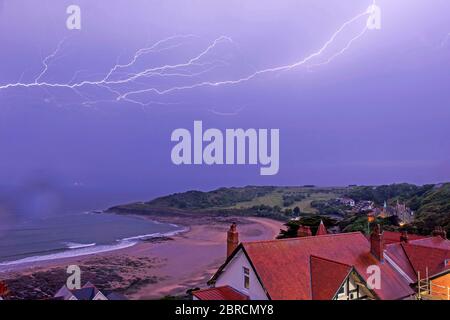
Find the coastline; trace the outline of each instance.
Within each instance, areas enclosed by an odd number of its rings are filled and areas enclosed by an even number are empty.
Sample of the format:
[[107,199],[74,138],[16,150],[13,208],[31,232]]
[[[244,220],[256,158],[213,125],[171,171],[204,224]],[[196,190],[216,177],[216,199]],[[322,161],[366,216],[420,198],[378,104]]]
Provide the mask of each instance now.
[[[0,273],[0,280],[13,283],[11,290],[21,291],[26,290],[19,285],[26,279],[34,281],[34,287],[39,288],[40,281],[39,276],[50,277],[53,287],[47,289],[50,291],[63,285],[67,276],[65,272],[68,265],[74,264],[80,266],[82,273],[82,282],[90,281],[99,282],[97,272],[102,275],[100,283],[96,283],[99,287],[117,291],[122,293],[130,299],[159,299],[167,296],[182,295],[189,289],[206,286],[206,282],[225,260],[226,250],[226,232],[231,221],[237,221],[240,234],[240,241],[249,241],[274,239],[283,226],[282,222],[265,218],[241,217],[228,217],[224,218],[208,217],[203,217],[190,224],[188,220],[182,221],[178,219],[171,220],[169,217],[162,222],[174,223],[184,229],[175,235],[158,237],[141,241],[132,246],[111,251],[73,257],[22,264],[15,266],[12,270]],[[46,292],[48,298],[52,292]],[[22,292],[22,297],[27,292]],[[87,279],[83,278],[85,274]]]
[[8,272],[14,272],[32,267],[50,263],[54,261],[75,259],[105,253],[113,252],[129,248],[136,245],[142,241],[151,241],[154,239],[168,238],[176,235],[180,233],[187,232],[190,228],[170,223],[163,223],[143,216],[135,215],[128,216],[136,220],[148,221],[156,225],[161,224],[170,225],[175,230],[165,231],[157,231],[149,233],[143,233],[135,235],[131,235],[116,239],[115,242],[99,244],[95,243],[90,243],[62,242],[67,247],[54,250],[45,250],[40,252],[36,251],[34,255],[27,256],[13,260],[0,261],[0,274]]

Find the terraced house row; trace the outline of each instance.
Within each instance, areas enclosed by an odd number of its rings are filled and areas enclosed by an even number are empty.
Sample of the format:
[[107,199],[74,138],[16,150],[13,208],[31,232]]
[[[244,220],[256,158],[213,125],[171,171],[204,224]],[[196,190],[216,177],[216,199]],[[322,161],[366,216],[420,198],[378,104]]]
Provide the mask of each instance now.
[[[450,300],[450,243],[443,228],[438,228],[429,236],[410,235],[406,233],[384,231],[376,224],[368,237],[360,232],[328,234],[322,222],[315,236],[311,235],[288,239],[239,243],[237,228],[234,223],[228,232],[228,256],[225,262],[208,282],[209,288],[193,292],[194,300],[355,300],[366,299],[370,300],[427,299],[437,299]],[[378,275],[374,285],[371,278]]]

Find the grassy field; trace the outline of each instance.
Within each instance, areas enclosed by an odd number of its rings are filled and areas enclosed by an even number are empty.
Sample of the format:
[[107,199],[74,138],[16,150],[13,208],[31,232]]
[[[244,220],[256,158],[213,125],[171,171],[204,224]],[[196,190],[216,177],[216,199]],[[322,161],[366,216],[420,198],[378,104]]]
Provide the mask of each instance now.
[[327,193],[322,193],[318,192],[320,193],[312,193],[309,198],[306,199],[299,202],[294,203],[291,207],[291,208],[295,208],[297,206],[299,207],[301,212],[310,213],[317,213],[316,209],[311,207],[311,202],[314,201],[325,201],[333,199],[339,197],[339,194],[331,192]]
[[240,188],[222,188],[208,192],[190,191],[158,198],[147,202],[133,203],[115,207],[114,211],[126,212],[143,213],[143,214],[158,211],[180,213],[198,213],[213,212],[223,214],[239,213],[244,215],[256,212],[260,215],[268,215],[283,216],[287,210],[298,207],[302,213],[309,213],[314,214],[318,211],[310,205],[314,201],[321,201],[333,199],[340,196],[345,193],[345,188],[290,187],[258,186],[249,186]]
[[[121,205],[108,209],[109,212],[124,214],[151,215],[159,218],[169,216],[184,217],[188,219],[207,217],[253,216],[271,218],[285,221],[297,215],[317,215],[342,219],[348,219],[348,224],[343,227],[356,229],[360,227],[359,216],[348,210],[324,204],[329,200],[344,196],[348,196],[357,201],[362,200],[369,200],[381,207],[386,200],[389,205],[395,204],[397,200],[405,204],[415,212],[415,221],[406,227],[413,233],[429,234],[437,226],[441,226],[450,232],[450,183],[444,184],[417,186],[409,184],[398,184],[378,186],[322,187],[301,186],[297,187],[269,186],[252,186],[228,188],[221,188],[207,192],[203,192],[194,190],[170,195],[144,202],[139,202]],[[300,213],[295,213],[294,207],[300,208]],[[313,208],[312,201],[317,202]],[[361,221],[365,222],[365,216]]]
[[[293,209],[298,206],[303,213],[317,213],[316,209],[311,207],[311,201],[328,200],[339,197],[341,193],[341,190],[336,188],[322,189],[303,188],[293,187],[281,187],[266,195],[252,199],[253,200],[238,203],[232,206],[227,207],[227,209],[238,209],[249,208],[255,206],[264,205],[273,207],[277,206],[283,208],[288,208]],[[294,203],[287,206],[284,205],[283,195],[287,194],[302,194],[306,198],[299,201],[294,201]]]

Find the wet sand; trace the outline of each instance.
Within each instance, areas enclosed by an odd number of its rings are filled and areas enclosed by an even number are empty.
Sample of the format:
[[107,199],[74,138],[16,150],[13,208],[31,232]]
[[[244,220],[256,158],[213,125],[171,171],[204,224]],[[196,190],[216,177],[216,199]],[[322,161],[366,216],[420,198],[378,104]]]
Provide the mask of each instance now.
[[[110,252],[16,266],[14,271],[0,273],[0,280],[4,280],[8,283],[14,280],[15,290],[30,290],[29,284],[24,288],[20,288],[20,277],[27,281],[35,280],[34,286],[38,287],[40,279],[35,274],[42,275],[44,279],[50,279],[53,284],[46,291],[51,291],[65,283],[65,269],[68,265],[75,264],[80,266],[82,273],[82,282],[90,281],[95,284],[97,278],[99,287],[120,292],[130,299],[158,299],[169,296],[184,295],[187,290],[198,287],[205,287],[207,281],[217,269],[226,259],[226,232],[229,226],[229,218],[226,222],[212,222],[190,225],[189,230],[176,236],[139,243],[131,247]],[[275,238],[283,227],[282,222],[263,218],[237,218],[240,241],[268,240]],[[27,296],[25,292],[15,296],[22,297]],[[89,275],[88,279],[84,279],[83,275]],[[51,296],[51,292],[46,292],[47,296]],[[37,295],[37,299],[46,295]],[[101,282],[97,276],[101,274]]]

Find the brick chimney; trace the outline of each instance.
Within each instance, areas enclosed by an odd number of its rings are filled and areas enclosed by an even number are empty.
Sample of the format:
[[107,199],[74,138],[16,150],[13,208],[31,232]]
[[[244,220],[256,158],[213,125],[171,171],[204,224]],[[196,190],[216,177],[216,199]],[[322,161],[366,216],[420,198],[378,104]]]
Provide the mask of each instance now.
[[309,226],[306,226],[300,225],[298,230],[297,231],[297,237],[305,237],[312,236],[312,232]]
[[400,242],[407,243],[408,243],[408,235],[407,231],[402,231],[400,237]]
[[370,248],[372,255],[374,255],[379,261],[383,261],[384,257],[383,256],[384,245],[383,232],[380,225],[378,223],[374,228],[370,236]]
[[239,243],[239,234],[237,231],[237,227],[236,223],[232,223],[227,233],[227,258],[230,256],[237,247]]
[[444,228],[440,226],[436,226],[433,232],[432,233],[433,236],[439,236],[443,238],[444,240],[448,238],[447,237],[446,232]]

